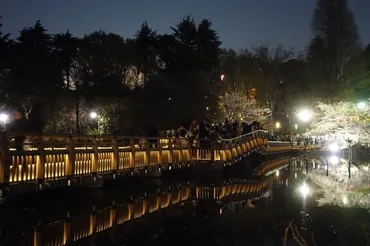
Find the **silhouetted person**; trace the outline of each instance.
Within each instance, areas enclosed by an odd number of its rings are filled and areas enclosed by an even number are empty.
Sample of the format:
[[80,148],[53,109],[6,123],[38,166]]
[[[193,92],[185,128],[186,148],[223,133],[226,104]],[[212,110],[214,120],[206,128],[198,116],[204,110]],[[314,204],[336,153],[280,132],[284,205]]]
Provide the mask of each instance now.
[[42,133],[44,129],[45,123],[41,116],[40,107],[38,104],[35,104],[32,109],[31,113],[29,114],[28,121],[27,125],[26,132],[42,134]]
[[[147,136],[150,138],[159,138],[158,137],[158,131],[154,124],[151,124],[148,130]],[[149,142],[152,146],[153,145],[157,143],[157,139],[150,139]]]

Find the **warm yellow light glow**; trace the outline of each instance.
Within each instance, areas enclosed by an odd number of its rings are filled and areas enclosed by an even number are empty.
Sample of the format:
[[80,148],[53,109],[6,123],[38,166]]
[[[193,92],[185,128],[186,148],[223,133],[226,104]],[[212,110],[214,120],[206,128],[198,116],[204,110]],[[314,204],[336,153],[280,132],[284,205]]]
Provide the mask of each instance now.
[[275,126],[277,129],[281,128],[281,126],[280,122],[276,122]]

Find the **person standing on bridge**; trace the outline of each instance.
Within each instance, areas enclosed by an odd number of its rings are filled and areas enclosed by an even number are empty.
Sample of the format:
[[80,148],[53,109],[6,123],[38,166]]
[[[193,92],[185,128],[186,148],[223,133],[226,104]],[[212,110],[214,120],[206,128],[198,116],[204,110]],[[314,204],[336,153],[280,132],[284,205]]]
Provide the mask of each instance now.
[[31,133],[33,133],[42,134],[44,129],[45,123],[41,116],[41,108],[39,104],[35,104],[32,109],[28,117],[26,132]]

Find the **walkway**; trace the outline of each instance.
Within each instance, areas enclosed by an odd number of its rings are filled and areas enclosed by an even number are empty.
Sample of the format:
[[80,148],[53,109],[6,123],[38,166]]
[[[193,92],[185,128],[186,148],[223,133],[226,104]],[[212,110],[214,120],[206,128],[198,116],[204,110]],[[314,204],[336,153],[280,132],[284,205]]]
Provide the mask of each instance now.
[[[0,184],[9,183],[12,188],[19,184],[24,188],[27,183],[31,190],[40,189],[53,185],[64,186],[79,185],[85,183],[93,183],[103,179],[114,179],[118,176],[141,174],[146,175],[153,173],[196,165],[201,165],[205,162],[218,162],[230,164],[254,151],[258,150],[265,154],[279,153],[293,150],[291,144],[287,142],[268,142],[268,133],[262,130],[231,139],[224,139],[219,143],[206,142],[203,147],[195,147],[186,139],[160,138],[162,139],[110,136],[32,136],[32,147],[23,154],[11,148],[10,141],[19,134],[7,133],[2,138],[6,140],[1,142]],[[27,166],[27,170],[22,170],[22,164]],[[307,146],[308,150],[316,146]],[[302,146],[299,150],[306,150]]]

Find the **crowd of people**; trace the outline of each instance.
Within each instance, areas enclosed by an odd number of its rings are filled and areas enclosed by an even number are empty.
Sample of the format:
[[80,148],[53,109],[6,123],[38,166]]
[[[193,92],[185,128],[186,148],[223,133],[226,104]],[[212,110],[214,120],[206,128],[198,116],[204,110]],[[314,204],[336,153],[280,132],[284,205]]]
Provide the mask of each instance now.
[[[239,122],[238,120],[230,121],[226,119],[223,123],[221,122],[211,122],[205,116],[200,122],[195,119],[187,123],[182,124],[175,130],[163,132],[164,133],[160,135],[167,137],[186,138],[190,140],[205,140],[204,142],[214,141],[218,142],[223,139],[229,139],[233,138],[250,133],[254,131],[263,129],[263,125],[256,121],[255,121],[250,124],[246,122]],[[150,132],[148,136],[153,136]]]

